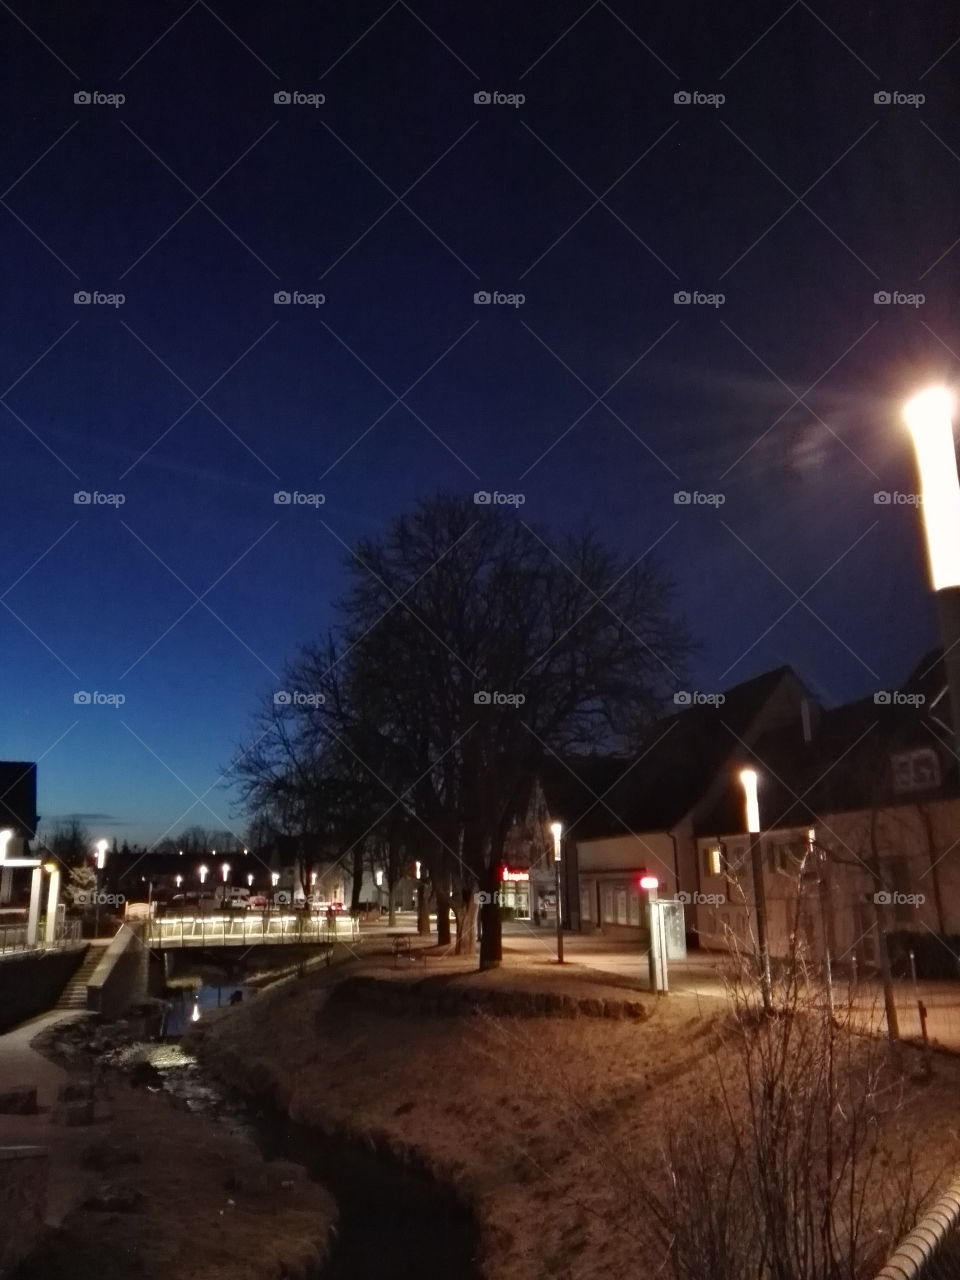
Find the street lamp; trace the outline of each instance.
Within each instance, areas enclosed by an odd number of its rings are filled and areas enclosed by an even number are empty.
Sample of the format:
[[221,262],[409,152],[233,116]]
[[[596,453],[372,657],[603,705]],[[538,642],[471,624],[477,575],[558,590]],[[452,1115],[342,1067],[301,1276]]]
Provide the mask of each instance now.
[[247,882],[248,886],[252,888],[254,877],[253,873],[248,873],[247,878]]
[[231,870],[230,864],[224,861],[221,866],[221,871],[223,883],[226,884]]
[[952,419],[955,411],[955,397],[945,387],[931,387],[913,397],[904,407],[904,418],[912,436],[919,470],[923,516],[931,584],[936,594],[951,708],[955,744],[960,748],[960,493]]
[[750,849],[758,943],[760,976],[764,1013],[769,1014],[772,1010],[772,1002],[769,945],[768,941],[766,896],[762,862],[758,792],[758,776],[755,769],[745,768],[740,771],[739,778],[744,790],[746,826],[750,837]]
[[553,837],[554,849],[556,912],[556,925],[557,959],[558,963],[564,963],[562,927],[561,922],[561,863],[562,823],[553,821],[549,826]]
[[95,925],[94,936],[99,938],[100,892],[101,884],[100,877],[102,872],[105,868],[108,843],[107,839],[100,839],[96,844],[95,903]]
[[207,876],[209,872],[209,868],[206,865],[202,864],[198,867],[198,874],[201,885],[204,885]]

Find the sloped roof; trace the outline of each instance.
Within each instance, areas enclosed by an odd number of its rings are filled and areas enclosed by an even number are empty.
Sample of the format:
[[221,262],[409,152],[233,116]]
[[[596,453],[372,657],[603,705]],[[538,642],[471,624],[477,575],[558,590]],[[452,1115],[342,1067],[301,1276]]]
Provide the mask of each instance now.
[[[740,763],[755,765],[760,776],[760,812],[764,828],[807,826],[816,822],[818,814],[872,808],[877,802],[892,802],[889,762],[892,753],[923,747],[935,749],[941,762],[942,785],[939,794],[957,793],[957,763],[951,747],[949,701],[941,697],[946,680],[939,650],[927,655],[897,691],[888,690],[843,704],[819,714],[811,741],[805,743],[801,722],[759,736],[751,751],[742,750]],[[701,835],[727,834],[744,830],[744,799],[734,775],[715,805],[696,826]],[[895,695],[924,698],[921,704],[896,700]]]
[[783,666],[726,690],[722,705],[694,705],[656,721],[638,752],[630,757],[584,757],[547,760],[542,783],[548,806],[580,839],[672,829],[701,802],[728,760],[741,749],[741,740],[751,737],[753,724],[783,683],[792,681],[798,689],[802,688],[791,668]]

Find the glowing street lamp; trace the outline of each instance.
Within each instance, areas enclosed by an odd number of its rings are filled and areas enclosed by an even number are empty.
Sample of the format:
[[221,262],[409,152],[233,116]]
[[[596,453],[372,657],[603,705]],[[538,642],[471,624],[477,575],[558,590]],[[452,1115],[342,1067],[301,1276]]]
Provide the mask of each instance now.
[[554,847],[555,884],[557,960],[559,964],[564,962],[562,929],[561,920],[561,862],[562,840],[562,824],[558,821],[550,824]]
[[758,793],[758,775],[755,769],[745,768],[739,772],[739,779],[744,790],[745,804],[745,824],[750,837],[750,850],[754,895],[760,976],[764,1012],[768,1014],[772,1012],[772,999],[765,885],[763,870]]
[[231,870],[230,864],[225,861],[221,864],[221,871],[223,883],[226,884]]
[[179,874],[175,876],[175,883],[178,890],[181,886],[183,881],[183,876]]
[[102,871],[105,867],[108,844],[107,839],[101,839],[95,845],[97,851],[96,860],[97,870]]
[[247,878],[247,882],[248,886],[252,888],[254,877],[253,873],[248,873]]
[[904,407],[904,418],[912,436],[919,470],[922,508],[931,584],[937,599],[955,741],[960,747],[960,491],[953,428],[955,397],[945,387],[931,387],[914,396]]
[[198,873],[201,885],[204,885],[206,878],[209,873],[209,869],[206,865],[202,864],[198,867]]

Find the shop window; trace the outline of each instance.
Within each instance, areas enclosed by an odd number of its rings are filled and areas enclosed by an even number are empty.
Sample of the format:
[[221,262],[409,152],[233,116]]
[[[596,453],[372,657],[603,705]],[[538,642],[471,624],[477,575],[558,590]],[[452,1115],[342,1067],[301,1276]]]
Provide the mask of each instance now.
[[589,889],[581,889],[580,896],[580,903],[581,921],[591,922],[592,919],[591,910],[591,895]]
[[722,851],[719,845],[708,846],[703,849],[704,867],[704,874],[707,876],[719,876],[722,872]]
[[616,896],[616,921],[618,925],[626,925],[628,920],[627,911],[627,889],[618,889]]
[[630,925],[639,926],[641,922],[641,907],[639,894],[635,891],[631,891],[629,899],[629,921]]
[[606,887],[603,892],[604,914],[604,923],[614,923],[614,892],[612,888]]

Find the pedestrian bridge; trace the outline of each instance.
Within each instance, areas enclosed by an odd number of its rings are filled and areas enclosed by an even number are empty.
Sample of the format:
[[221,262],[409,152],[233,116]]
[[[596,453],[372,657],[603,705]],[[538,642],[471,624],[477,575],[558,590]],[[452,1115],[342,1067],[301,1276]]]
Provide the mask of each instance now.
[[359,940],[359,923],[350,916],[338,915],[333,918],[306,913],[283,915],[270,913],[240,912],[219,916],[167,916],[151,919],[144,924],[144,940],[147,946],[154,949],[198,947],[280,945],[328,945]]

